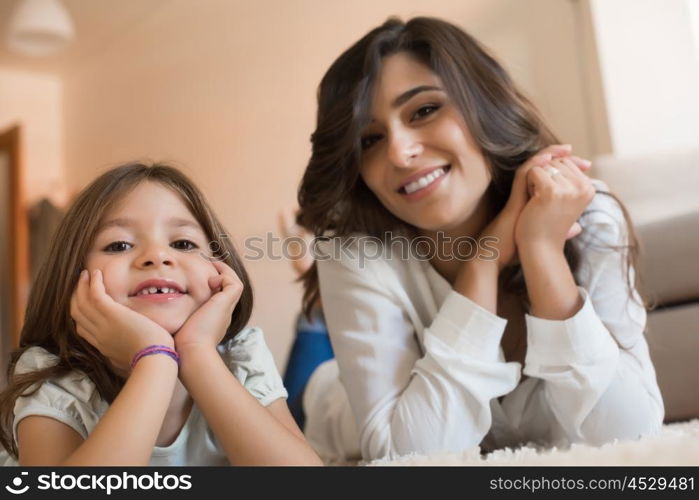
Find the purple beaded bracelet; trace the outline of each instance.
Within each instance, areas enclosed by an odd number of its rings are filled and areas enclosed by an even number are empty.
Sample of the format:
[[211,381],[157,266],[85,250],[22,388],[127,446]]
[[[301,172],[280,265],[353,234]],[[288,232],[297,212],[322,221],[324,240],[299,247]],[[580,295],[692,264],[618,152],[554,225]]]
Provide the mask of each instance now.
[[163,345],[152,345],[145,348],[140,351],[134,356],[132,361],[130,365],[130,370],[132,370],[138,361],[142,358],[146,356],[157,354],[165,354],[172,358],[179,366],[180,360],[179,356],[175,350],[167,346]]

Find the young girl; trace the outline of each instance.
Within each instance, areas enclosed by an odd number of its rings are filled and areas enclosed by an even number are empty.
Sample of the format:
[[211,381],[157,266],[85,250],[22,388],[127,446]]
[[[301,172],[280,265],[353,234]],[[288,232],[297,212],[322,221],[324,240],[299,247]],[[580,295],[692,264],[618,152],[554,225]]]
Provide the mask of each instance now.
[[23,465],[245,465],[320,464],[319,459],[306,442],[286,407],[286,393],[260,329],[245,327],[252,309],[252,291],[243,265],[201,193],[182,173],[166,165],[128,164],[104,173],[80,194],[57,231],[50,253],[32,289],[19,348],[13,355],[8,372],[10,384],[0,397],[1,440],[9,455],[5,462]]
[[416,18],[406,23],[393,19],[371,31],[334,61],[319,86],[317,127],[312,137],[312,154],[299,191],[300,224],[332,240],[317,245],[317,264],[306,276],[306,305],[314,304],[320,292],[336,360],[325,362],[313,373],[303,396],[306,437],[326,459],[395,457],[402,454],[465,450],[480,445],[484,451],[527,442],[563,446],[576,442],[599,444],[618,438],[634,438],[658,429],[663,419],[663,405],[644,336],[645,310],[634,284],[635,239],[624,210],[601,182],[591,180],[582,172],[590,165],[563,147],[497,61],[480,44],[457,27],[438,19]]

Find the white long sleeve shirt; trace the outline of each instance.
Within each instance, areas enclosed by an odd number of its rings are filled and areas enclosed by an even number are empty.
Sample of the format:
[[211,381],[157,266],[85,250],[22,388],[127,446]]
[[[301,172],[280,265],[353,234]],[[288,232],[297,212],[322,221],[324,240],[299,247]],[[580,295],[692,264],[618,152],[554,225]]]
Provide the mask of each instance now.
[[[336,359],[321,365],[311,377],[304,398],[307,437],[326,461],[395,457],[405,454],[464,450],[480,445],[487,450],[529,442],[561,446],[576,442],[599,444],[617,438],[633,439],[659,429],[665,412],[644,335],[646,311],[636,300],[630,298],[625,275],[625,253],[604,247],[627,244],[626,223],[614,199],[597,193],[581,220],[588,243],[576,277],[584,304],[574,316],[561,322],[526,315],[527,349],[524,366],[517,362],[506,362],[500,343],[507,322],[460,294],[426,261],[412,257],[400,258],[400,248],[389,257],[386,246],[365,237],[323,243],[317,247],[330,257],[318,259],[321,298]],[[602,182],[593,181],[598,190],[608,190]],[[521,372],[529,377],[520,383]]]

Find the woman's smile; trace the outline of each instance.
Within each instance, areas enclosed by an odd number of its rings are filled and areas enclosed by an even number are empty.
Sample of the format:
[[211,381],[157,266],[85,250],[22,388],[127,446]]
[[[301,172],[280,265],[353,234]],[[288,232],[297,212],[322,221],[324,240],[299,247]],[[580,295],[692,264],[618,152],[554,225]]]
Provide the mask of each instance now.
[[408,201],[416,201],[424,198],[435,192],[445,179],[450,171],[451,165],[427,169],[413,177],[403,184],[397,191]]

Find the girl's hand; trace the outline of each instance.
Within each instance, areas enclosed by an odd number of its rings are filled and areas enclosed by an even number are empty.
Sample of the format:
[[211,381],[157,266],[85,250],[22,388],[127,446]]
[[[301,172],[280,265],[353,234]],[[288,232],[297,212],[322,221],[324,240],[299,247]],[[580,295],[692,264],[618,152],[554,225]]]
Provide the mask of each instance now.
[[206,349],[215,349],[224,336],[231,321],[233,312],[243,291],[243,284],[233,270],[225,262],[213,261],[212,263],[220,274],[209,279],[209,286],[214,294],[194,312],[175,335],[175,348],[181,355],[184,350],[193,348],[202,347]]
[[527,174],[527,182],[532,196],[523,209],[517,223],[515,231],[515,239],[517,246],[545,246],[562,250],[570,228],[577,220],[595,195],[595,190],[589,178],[568,158],[556,158],[544,166],[534,166]]
[[[515,238],[515,229],[521,213],[530,198],[527,180],[529,171],[535,167],[547,165],[555,159],[564,158],[571,163],[580,174],[590,168],[590,162],[571,155],[572,149],[570,145],[552,145],[543,149],[518,168],[515,174],[509,199],[504,208],[486,228],[481,232],[480,237],[492,237],[498,250],[497,264],[500,271],[513,261],[517,254],[517,250]],[[568,226],[566,237],[570,238],[579,234],[581,227],[575,222]]]
[[117,370],[128,373],[133,356],[144,348],[155,344],[173,347],[174,343],[170,334],[162,327],[145,316],[113,300],[106,292],[101,271],[95,270],[91,272],[83,270],[71,299],[71,316],[75,322],[78,335],[87,341],[109,360]]

